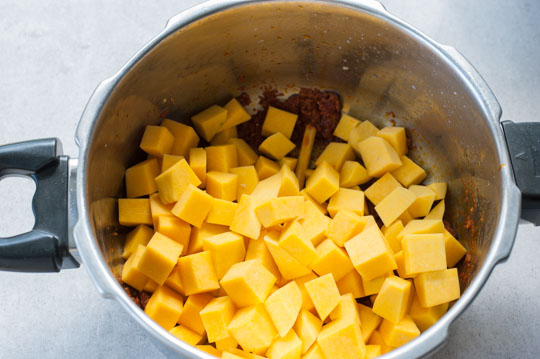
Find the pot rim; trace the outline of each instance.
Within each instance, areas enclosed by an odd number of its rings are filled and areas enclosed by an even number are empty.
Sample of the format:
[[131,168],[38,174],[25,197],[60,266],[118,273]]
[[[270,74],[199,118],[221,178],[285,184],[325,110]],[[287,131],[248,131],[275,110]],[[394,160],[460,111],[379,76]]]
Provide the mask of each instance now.
[[[440,44],[414,27],[392,15],[379,2],[372,0],[311,0],[322,5],[344,7],[372,15],[409,34],[435,52],[455,73],[468,88],[480,104],[495,143],[500,164],[501,182],[501,207],[498,224],[490,249],[482,266],[460,298],[440,320],[416,339],[384,355],[383,358],[414,357],[424,356],[435,351],[447,341],[449,327],[473,301],[486,282],[494,267],[508,258],[512,248],[520,216],[521,195],[515,183],[511,169],[509,156],[500,124],[502,110],[493,93],[476,69],[454,48]],[[132,316],[137,322],[170,350],[191,358],[213,358],[176,338],[151,319],[130,299],[111,272],[102,255],[100,247],[95,239],[88,214],[89,210],[86,198],[86,178],[89,143],[102,108],[116,87],[128,72],[147,54],[163,40],[182,28],[198,20],[235,7],[260,3],[278,3],[283,1],[267,0],[263,1],[247,0],[210,0],[188,9],[171,18],[164,29],[151,40],[128,61],[116,74],[100,83],[92,95],[83,112],[76,133],[76,142],[79,147],[79,165],[77,173],[77,197],[78,221],[73,229],[75,239],[81,258],[98,290],[103,297],[117,300]]]

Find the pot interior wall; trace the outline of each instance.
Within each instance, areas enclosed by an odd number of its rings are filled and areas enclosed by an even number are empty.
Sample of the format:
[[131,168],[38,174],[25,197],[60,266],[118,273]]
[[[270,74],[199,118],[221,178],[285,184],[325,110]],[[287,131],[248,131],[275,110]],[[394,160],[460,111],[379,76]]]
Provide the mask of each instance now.
[[417,36],[371,14],[333,4],[313,3],[271,2],[238,6],[197,21],[177,31],[161,42],[132,67],[116,88],[103,108],[92,136],[88,161],[87,197],[94,222],[95,236],[114,274],[118,276],[122,261],[120,256],[124,230],[117,225],[116,198],[124,195],[123,175],[126,168],[145,158],[138,146],[145,125],[159,123],[164,110],[173,119],[187,121],[191,115],[214,103],[222,104],[243,91],[249,92],[254,103],[264,87],[271,86],[288,95],[301,86],[336,90],[341,96],[345,111],[362,119],[369,119],[379,126],[395,123],[406,127],[415,145],[409,155],[429,171],[428,181],[446,181],[449,185],[446,217],[457,231],[458,237],[470,251],[470,260],[460,262],[461,284],[464,291],[486,256],[496,229],[501,202],[501,182],[496,148],[486,121],[489,120],[472,93],[449,63],[442,59],[431,46]]

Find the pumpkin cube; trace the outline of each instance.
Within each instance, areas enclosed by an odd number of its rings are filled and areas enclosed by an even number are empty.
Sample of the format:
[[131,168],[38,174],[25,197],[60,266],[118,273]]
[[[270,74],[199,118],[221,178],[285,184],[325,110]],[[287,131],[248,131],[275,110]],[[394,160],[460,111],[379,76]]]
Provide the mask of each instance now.
[[280,170],[280,166],[275,162],[263,156],[259,156],[255,164],[255,168],[257,172],[259,180],[263,180],[278,173]]
[[225,129],[223,129],[214,136],[210,143],[212,146],[228,144],[230,139],[233,138],[237,138],[238,136],[236,125],[232,127]]
[[307,274],[299,277],[294,279],[294,280],[298,285],[302,293],[302,308],[303,310],[312,311],[315,309],[312,301],[305,287],[305,283],[317,278],[319,278],[311,271]]
[[200,228],[192,227],[189,243],[188,254],[192,254],[204,251],[203,250],[203,239],[212,236],[216,234],[223,233],[229,231],[229,228],[226,226],[207,223],[203,223]]
[[251,194],[252,197],[256,198],[259,204],[265,201],[269,200],[278,196],[279,191],[281,187],[281,171],[271,176],[260,181],[255,187]]
[[357,190],[350,189],[344,188],[340,188],[336,193],[332,195],[328,204],[327,210],[331,217],[334,217],[339,210],[347,210],[355,213],[360,216],[364,216],[364,192]]
[[230,332],[244,350],[256,353],[263,354],[270,346],[277,333],[275,328],[269,315],[262,304],[258,304],[239,309],[230,323],[228,328]]
[[402,250],[402,244],[400,239],[397,239],[397,235],[402,231],[404,227],[402,221],[398,219],[394,222],[388,227],[384,226],[381,229],[385,237],[388,242],[394,253],[396,253]]
[[383,222],[385,226],[390,226],[395,220],[413,204],[416,199],[416,195],[411,191],[402,187],[396,187],[391,193],[375,206],[375,210]]
[[451,234],[445,229],[443,234],[444,236],[444,240],[446,259],[447,264],[448,268],[456,267],[455,266],[467,252],[464,246]]
[[179,339],[190,345],[194,346],[202,341],[203,337],[199,334],[184,326],[180,325],[169,330],[170,333]]
[[348,160],[344,162],[340,172],[340,187],[351,187],[363,184],[369,181],[372,178],[367,174],[367,170],[359,163],[356,161]]
[[365,354],[365,347],[360,326],[360,323],[352,319],[343,318],[332,322],[323,327],[317,339],[317,341],[323,351],[326,358],[338,359],[355,358],[364,358]]
[[[386,344],[383,339],[379,331],[375,330],[372,334],[368,342],[369,346],[376,346],[378,347],[381,354],[384,354],[394,349],[396,349],[395,348]],[[367,352],[367,347],[366,350]]]
[[206,189],[208,193],[215,198],[222,199],[228,201],[234,201],[236,200],[238,185],[238,177],[236,174],[213,171],[207,173],[207,182]]
[[266,310],[270,316],[280,336],[283,337],[291,330],[300,312],[302,304],[302,293],[299,287],[295,281],[291,281],[268,296],[264,304]]
[[201,351],[211,355],[218,358],[221,358],[223,352],[215,348],[211,345],[195,345],[195,348],[199,349]]
[[360,317],[362,336],[364,342],[368,342],[369,339],[375,330],[380,324],[383,319],[373,312],[371,308],[361,304],[358,304],[358,309]]
[[217,278],[221,279],[233,264],[240,262],[244,260],[246,251],[245,250],[244,239],[242,236],[232,232],[226,232],[203,239],[203,247],[204,251],[209,251],[212,255],[213,263]]
[[257,206],[257,202],[255,198],[249,195],[244,194],[240,199],[230,227],[231,230],[252,239],[257,239],[260,233],[261,225],[255,213],[255,209]]
[[160,195],[161,201],[165,204],[173,203],[179,200],[182,195],[187,189],[189,185],[198,186],[202,183],[200,180],[188,164],[185,159],[182,159],[167,170],[155,178],[156,184]]
[[158,157],[162,157],[165,153],[170,154],[174,143],[174,138],[170,131],[167,128],[159,126],[146,126],[140,145],[141,149],[150,155]]
[[238,347],[238,343],[235,338],[231,335],[230,336],[224,339],[218,340],[215,341],[215,345],[218,350],[223,351],[229,350],[230,351],[235,349]]
[[302,359],[325,359],[324,353],[323,352],[319,344],[315,342],[309,349],[302,357]]
[[396,188],[401,187],[399,183],[390,173],[386,173],[369,187],[365,191],[365,195],[375,206],[379,203],[386,197]]
[[138,264],[138,269],[148,277],[156,282],[160,285],[164,283],[176,264],[184,246],[164,235],[156,232],[151,239],[146,247]]
[[387,320],[396,323],[402,320],[408,310],[409,300],[411,293],[411,282],[395,276],[388,276],[385,280],[377,296],[373,305],[373,312]]
[[369,226],[360,233],[345,243],[345,247],[354,266],[361,276],[367,280],[371,280],[397,268],[393,255],[384,237],[377,226]]
[[212,105],[212,106],[195,115],[191,117],[193,124],[198,133],[209,143],[215,135],[221,130],[227,119],[227,110],[220,106],[216,105]]
[[235,144],[225,144],[227,145],[209,146],[205,148],[207,157],[207,172],[216,171],[228,173],[231,168],[238,167],[238,158],[237,149]]
[[298,117],[298,115],[269,106],[262,128],[261,132],[263,136],[269,136],[275,133],[282,133],[286,138],[290,139]]
[[340,300],[338,304],[334,310],[330,314],[330,319],[334,321],[344,318],[349,319],[353,319],[360,325],[360,319],[357,304],[352,294],[348,293],[344,295],[341,295]]
[[129,198],[123,199],[118,199],[118,215],[120,225],[127,226],[136,226],[140,224],[152,225],[152,219],[151,214],[150,203],[148,198],[134,199]]
[[189,151],[189,164],[194,173],[195,173],[201,182],[200,187],[204,188],[206,185],[207,168],[207,163],[206,150],[203,148],[191,148]]
[[147,315],[165,329],[168,330],[172,329],[175,325],[183,310],[183,299],[181,295],[168,288],[165,286],[160,286],[154,292],[148,302],[144,310]]
[[398,233],[397,238],[399,240],[403,240],[404,236],[408,234],[414,234],[437,233],[444,233],[445,228],[442,220],[432,220],[425,219],[421,220],[412,220],[406,225],[402,231]]
[[445,204],[444,200],[442,200],[430,210],[430,212],[423,218],[426,219],[443,219],[445,211]]
[[279,163],[280,167],[283,167],[283,165],[287,165],[291,171],[294,171],[296,167],[298,160],[297,158],[289,157],[284,157],[278,161],[278,165]]
[[330,239],[325,239],[316,247],[317,259],[309,265],[311,269],[320,276],[330,273],[333,275],[334,280],[338,281],[351,271],[355,270],[354,269],[350,259],[344,249],[340,248]]
[[425,331],[434,324],[448,311],[449,303],[447,302],[434,306],[426,308],[421,305],[416,295],[414,295],[409,314],[412,319],[420,330],[421,332]]
[[385,343],[393,347],[398,347],[403,345],[407,343],[420,335],[420,331],[410,316],[406,315],[402,320],[397,323],[392,322],[388,320],[383,320],[379,329],[380,334]]
[[377,224],[372,216],[360,216],[352,211],[344,210],[338,210],[334,217],[329,223],[325,234],[337,245],[341,247],[350,239],[358,234],[369,225]]
[[306,192],[305,188],[300,191],[300,195],[304,196],[305,200],[312,203],[323,215],[327,214],[327,205],[325,202],[321,203],[320,203],[316,201]]
[[325,161],[337,171],[339,172],[346,161],[355,160],[355,154],[350,144],[346,143],[330,142],[323,151],[317,159],[314,165],[318,166]]
[[224,107],[227,112],[227,117],[226,122],[222,125],[221,129],[224,130],[240,124],[246,122],[251,119],[251,117],[244,107],[240,104],[236,98],[232,98]]
[[264,227],[270,227],[278,225],[299,217],[304,217],[304,196],[291,196],[289,197],[279,197],[268,200],[259,205],[255,210],[258,219]]
[[222,225],[226,226],[230,226],[233,220],[235,214],[238,207],[238,203],[233,202],[216,198],[214,198],[212,207],[206,219],[207,223]]
[[381,349],[381,345],[365,345],[366,350],[366,354],[364,358],[365,359],[372,359],[377,357],[381,355],[382,354]]
[[146,292],[153,293],[159,286],[156,282],[150,279],[149,278],[147,282],[145,285],[142,290]]
[[233,301],[237,307],[243,307],[253,305],[264,302],[277,279],[257,260],[251,260],[234,264],[230,268],[220,281],[222,287]]
[[306,192],[319,203],[325,202],[328,199],[339,190],[339,173],[325,161],[322,164],[318,166],[312,175],[306,180]]
[[238,162],[238,166],[250,166],[255,164],[258,158],[258,156],[254,150],[242,139],[238,138],[232,138],[227,141],[228,144],[232,144],[236,146]]
[[265,359],[262,356],[252,353],[236,348],[232,348],[227,351],[223,351],[222,354],[221,358],[224,359]]
[[413,278],[418,274],[410,274],[405,271],[405,269],[403,251],[398,251],[394,256],[397,265],[397,269],[398,275],[402,278]]
[[436,193],[435,200],[441,200],[445,199],[446,194],[447,190],[447,183],[443,182],[440,182],[436,183],[432,183],[427,186]]
[[407,276],[418,274],[418,273],[442,270],[447,268],[445,248],[444,238],[443,234],[408,234],[404,236],[402,243],[403,247],[403,259],[405,272]]
[[228,327],[234,317],[236,310],[232,300],[226,296],[214,298],[200,311],[200,317],[207,334],[208,342],[212,343],[220,340],[229,338]]
[[357,119],[351,116],[343,113],[335,129],[334,130],[333,135],[345,141],[349,141],[350,135],[353,129],[357,127],[361,122]]
[[279,337],[274,340],[265,355],[270,359],[279,359],[300,358],[302,349],[302,341],[298,337],[294,330],[290,330],[284,337]]
[[168,119],[164,119],[160,125],[164,127],[170,131],[174,138],[174,143],[170,154],[175,155],[187,157],[189,153],[189,149],[193,148],[198,146],[200,139],[194,129],[190,126]]
[[282,166],[281,171],[280,169],[281,182],[278,194],[279,197],[288,196],[298,196],[300,195],[298,178],[292,170],[287,166]]
[[190,184],[180,198],[171,211],[172,213],[186,222],[198,228],[200,228],[211,209],[213,204],[213,199],[210,195],[191,184]]
[[341,295],[348,294],[348,293],[352,294],[354,298],[361,298],[365,296],[364,289],[362,283],[362,278],[356,270],[351,271],[338,281],[337,280],[336,284]]
[[164,284],[166,286],[170,288],[183,295],[185,295],[185,290],[182,282],[182,278],[179,265],[177,264],[172,271],[166,280]]
[[429,212],[434,201],[435,194],[429,187],[416,185],[412,185],[408,189],[416,195],[416,200],[412,203],[408,209],[409,212],[413,218],[417,218],[426,216]]
[[245,261],[252,260],[252,259],[259,260],[263,266],[275,276],[278,283],[281,279],[281,275],[267,246],[263,239],[260,238],[256,240],[250,239],[245,257]]
[[279,245],[278,241],[279,237],[279,233],[271,231],[264,236],[264,240],[284,280],[289,280],[301,277],[312,272],[308,267],[304,265],[288,252]]
[[260,145],[258,149],[261,153],[275,160],[280,160],[297,146],[292,142],[280,132],[278,132],[271,135],[263,141]]
[[156,231],[170,238],[179,243],[183,246],[182,254],[186,254],[188,250],[190,234],[191,234],[191,226],[186,222],[177,217],[173,216],[164,215],[158,217],[157,220]]
[[360,142],[370,137],[375,136],[379,130],[376,126],[374,126],[371,122],[366,120],[362,122],[357,126],[353,129],[351,131],[348,142],[353,148],[359,154],[358,146]]
[[460,297],[460,289],[457,268],[452,268],[439,271],[421,273],[414,278],[414,283],[420,304],[424,307],[431,307],[457,299]]
[[181,280],[186,295],[198,294],[216,290],[220,287],[217,278],[213,265],[211,253],[205,251],[203,252],[197,253],[181,257],[178,261],[179,270],[181,275]]
[[402,221],[402,222],[405,226],[411,221],[414,219],[411,215],[409,211],[407,210],[401,214],[398,218],[398,219]]
[[138,268],[139,264],[145,249],[145,246],[141,244],[138,244],[137,248],[131,256],[127,260],[124,264],[122,271],[122,282],[123,282],[140,291],[144,288],[146,284],[149,280],[147,276]]
[[421,183],[425,179],[427,175],[424,169],[422,168],[409,158],[406,156],[402,156],[401,159],[402,165],[396,169],[394,169],[391,173],[403,186],[407,187]]
[[320,319],[323,320],[333,311],[340,301],[340,295],[336,284],[332,274],[328,274],[312,280],[304,284],[307,292],[311,299],[318,314]]
[[157,191],[157,187],[154,178],[160,174],[159,165],[157,159],[153,159],[149,159],[127,169],[125,173],[126,189],[126,193],[127,197],[132,198],[139,197],[151,194]]
[[302,341],[302,354],[306,353],[316,340],[322,328],[322,321],[313,314],[306,310],[302,310],[298,316],[297,320],[294,324],[294,330]]
[[176,163],[182,159],[184,159],[184,156],[165,154],[164,154],[161,160],[161,173],[164,172],[171,167]]
[[325,237],[325,233],[328,227],[329,227],[330,219],[321,212],[314,203],[308,200],[304,202],[304,213],[303,218],[299,219],[302,226],[304,239],[308,240],[315,246],[319,244]]
[[254,166],[249,165],[249,166],[236,167],[230,169],[230,173],[236,174],[238,177],[237,200],[241,198],[243,194],[251,195],[253,191],[259,182],[258,176]]
[[404,127],[385,127],[377,132],[376,136],[380,137],[384,139],[389,143],[390,143],[400,157],[403,156],[407,153],[408,149],[406,135]]
[[303,233],[303,228],[301,224],[298,220],[294,220],[287,225],[283,230],[279,238],[279,246],[290,254],[302,264],[308,266],[317,259],[317,254],[315,248],[311,242],[304,238]]
[[128,259],[137,249],[139,245],[146,246],[155,232],[152,229],[145,225],[138,225],[137,227],[127,234],[122,255],[122,259]]
[[364,289],[364,294],[367,296],[378,294],[385,280],[388,276],[388,273],[387,273],[377,277],[369,280],[363,277],[362,278],[362,285]]
[[188,328],[199,335],[203,336],[206,332],[201,318],[200,313],[206,306],[214,297],[207,293],[198,294],[190,295],[185,302],[183,308],[182,314],[178,320],[178,324]]
[[372,136],[360,142],[357,146],[357,150],[359,151],[369,176],[374,177],[379,177],[388,172],[390,172],[402,166],[400,158],[392,146],[385,140],[379,137]]
[[168,204],[164,204],[161,200],[159,193],[154,193],[149,196],[150,203],[151,213],[154,229],[157,229],[158,216],[173,216],[170,210],[174,207],[174,203]]

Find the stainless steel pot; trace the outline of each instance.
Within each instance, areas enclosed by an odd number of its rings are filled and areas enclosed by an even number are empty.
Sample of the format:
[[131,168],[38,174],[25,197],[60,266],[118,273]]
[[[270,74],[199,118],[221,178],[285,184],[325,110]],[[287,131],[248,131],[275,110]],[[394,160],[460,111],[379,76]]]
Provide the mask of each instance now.
[[208,1],[171,19],[164,30],[135,55],[116,75],[100,84],[87,104],[75,136],[81,152],[78,160],[62,156],[58,141],[52,139],[34,141],[0,147],[0,177],[15,174],[31,175],[38,183],[34,203],[37,222],[33,231],[19,236],[0,240],[0,269],[24,271],[53,271],[85,265],[103,297],[116,300],[161,344],[164,351],[192,358],[210,357],[175,338],[151,320],[129,298],[117,281],[122,263],[120,253],[123,237],[117,234],[116,198],[122,194],[124,170],[139,159],[138,142],[145,125],[158,123],[164,110],[174,118],[183,119],[211,104],[223,102],[245,90],[254,98],[268,85],[289,93],[299,86],[334,89],[341,94],[345,110],[357,117],[368,118],[381,125],[394,121],[409,128],[415,145],[411,156],[431,170],[429,179],[440,179],[449,183],[448,215],[472,256],[460,265],[462,296],[440,321],[414,341],[387,354],[387,358],[425,356],[437,350],[447,339],[449,326],[474,300],[496,264],[507,259],[511,251],[519,219],[522,193],[528,218],[538,222],[539,185],[534,166],[539,128],[536,124],[503,123],[507,134],[508,148],[500,125],[501,109],[491,90],[472,66],[453,48],[439,44],[389,13],[374,1]]

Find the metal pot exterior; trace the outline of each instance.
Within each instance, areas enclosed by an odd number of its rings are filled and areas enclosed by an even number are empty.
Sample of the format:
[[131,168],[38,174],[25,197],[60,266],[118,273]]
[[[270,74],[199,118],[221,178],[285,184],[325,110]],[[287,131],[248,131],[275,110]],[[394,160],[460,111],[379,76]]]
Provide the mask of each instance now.
[[454,49],[437,43],[409,25],[391,15],[378,2],[344,0],[301,2],[273,1],[210,1],[186,11],[171,19],[164,30],[135,55],[116,75],[99,85],[85,109],[77,131],[77,142],[80,148],[76,195],[78,210],[78,221],[73,231],[79,254],[102,295],[116,300],[163,345],[164,350],[191,358],[210,357],[175,338],[147,317],[127,296],[117,281],[122,263],[120,255],[123,237],[114,230],[118,226],[115,198],[122,194],[124,170],[142,158],[136,148],[145,125],[158,123],[164,110],[175,118],[184,119],[213,103],[222,103],[242,91],[249,92],[253,101],[266,85],[290,93],[300,86],[333,89],[341,94],[345,112],[384,125],[394,121],[408,128],[415,144],[411,156],[430,170],[428,179],[447,181],[449,185],[448,214],[471,255],[471,260],[460,265],[462,296],[441,320],[415,340],[387,354],[387,358],[424,356],[432,353],[446,341],[449,326],[466,308],[479,292],[496,264],[506,259],[510,253],[519,219],[520,195],[512,176],[507,152],[499,122],[502,110],[490,89],[473,67]]

